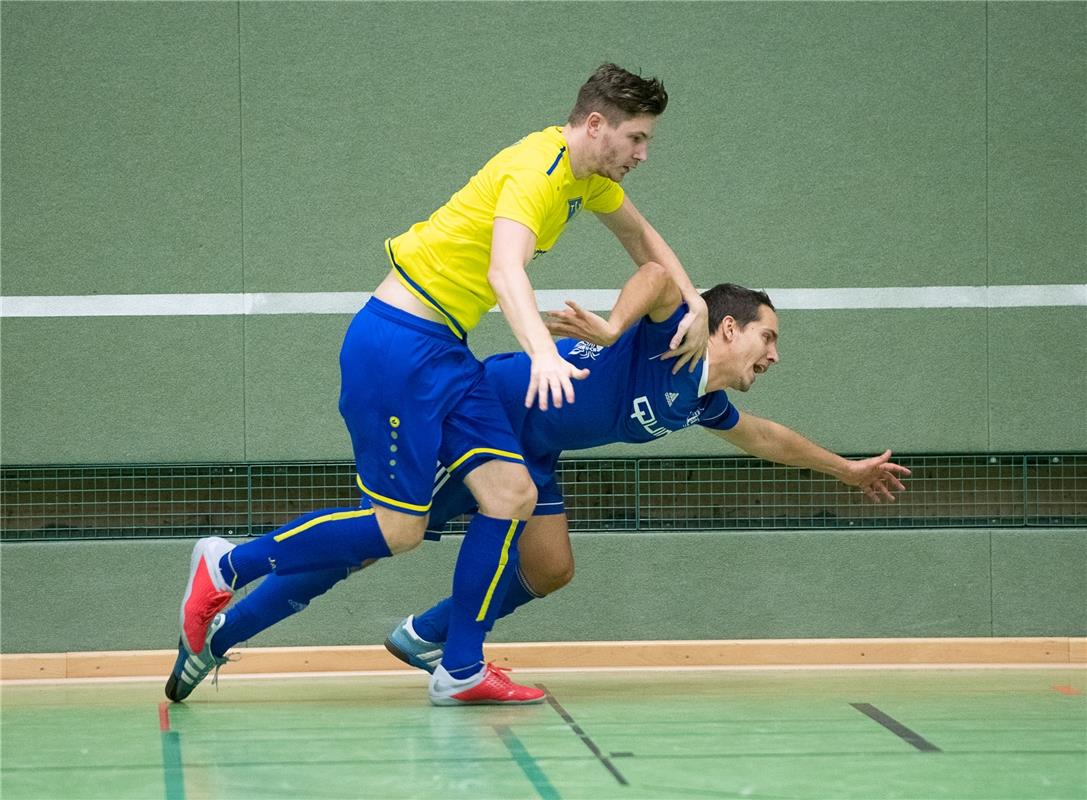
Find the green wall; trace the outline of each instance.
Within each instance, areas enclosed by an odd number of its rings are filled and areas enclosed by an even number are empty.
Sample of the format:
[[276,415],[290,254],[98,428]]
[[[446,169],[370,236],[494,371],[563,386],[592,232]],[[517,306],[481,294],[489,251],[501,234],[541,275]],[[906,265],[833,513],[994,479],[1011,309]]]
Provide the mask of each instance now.
[[[568,588],[522,609],[495,627],[493,641],[894,637],[1087,636],[1087,540],[1081,531],[1037,528],[880,531],[610,534],[574,535],[578,573]],[[191,540],[162,540],[139,542],[28,543],[0,545],[3,602],[0,606],[0,652],[169,649],[176,643],[178,606],[187,574]],[[253,646],[378,644],[406,614],[419,612],[447,594],[460,537],[450,537],[356,574],[313,602],[311,608],[251,640]]]
[[[857,287],[1084,283],[1087,261],[1087,4],[1070,3],[550,3],[72,3],[4,2],[0,7],[2,70],[3,295],[369,291],[386,270],[380,242],[433,211],[494,151],[527,132],[563,119],[581,81],[607,59],[664,78],[672,98],[645,166],[627,180],[630,196],[673,245],[700,286],[728,279],[760,287]],[[337,348],[348,317],[335,315],[5,319],[0,322],[0,458],[8,464],[341,458],[350,455],[336,410]],[[782,311],[781,363],[740,406],[781,420],[841,452],[1087,449],[1087,308]],[[531,272],[537,288],[617,288],[632,268],[602,226],[583,220]],[[720,440],[690,432],[637,451],[645,455],[716,452]],[[500,317],[491,314],[472,339],[481,355],[515,346]]]

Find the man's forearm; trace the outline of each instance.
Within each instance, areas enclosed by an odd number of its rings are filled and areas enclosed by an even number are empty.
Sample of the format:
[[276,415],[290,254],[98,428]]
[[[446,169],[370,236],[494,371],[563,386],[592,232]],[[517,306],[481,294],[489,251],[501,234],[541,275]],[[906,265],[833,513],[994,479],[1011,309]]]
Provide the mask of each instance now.
[[721,435],[748,453],[772,462],[814,470],[841,479],[846,473],[847,460],[815,443],[787,427],[772,421],[748,416],[745,422],[748,429],[740,436],[730,436],[727,431]]
[[660,307],[672,283],[666,269],[658,263],[650,262],[642,265],[623,287],[617,300],[607,319],[616,339],[643,317],[652,313]]
[[492,267],[488,276],[506,320],[523,350],[530,355],[534,355],[549,347],[554,347],[551,337],[540,316],[533,288],[523,268],[510,265],[505,267]]
[[662,265],[671,279],[676,285],[684,299],[688,300],[699,293],[675,253],[655,229],[647,224],[643,237],[644,246],[646,253],[646,261],[652,261]]

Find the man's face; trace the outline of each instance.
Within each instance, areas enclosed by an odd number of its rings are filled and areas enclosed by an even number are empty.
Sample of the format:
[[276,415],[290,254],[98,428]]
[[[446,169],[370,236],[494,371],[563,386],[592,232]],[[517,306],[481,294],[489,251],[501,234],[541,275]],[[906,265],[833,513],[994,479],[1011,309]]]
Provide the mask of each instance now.
[[621,182],[625,175],[648,158],[648,144],[653,135],[657,117],[650,115],[638,115],[613,126],[602,116],[598,130],[598,156],[596,173],[617,182]]
[[731,388],[745,392],[749,390],[755,381],[757,375],[764,373],[773,364],[779,362],[779,355],[777,350],[778,330],[778,321],[775,311],[762,304],[758,317],[743,327],[734,326],[729,356],[734,360],[734,376]]

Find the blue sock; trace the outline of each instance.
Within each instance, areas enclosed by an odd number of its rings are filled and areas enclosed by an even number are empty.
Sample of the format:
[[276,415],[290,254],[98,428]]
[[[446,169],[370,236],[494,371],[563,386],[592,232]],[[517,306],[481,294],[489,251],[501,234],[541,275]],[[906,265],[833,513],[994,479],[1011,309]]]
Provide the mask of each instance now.
[[352,569],[369,560],[391,556],[372,509],[355,507],[311,512],[264,536],[236,547],[222,557],[219,566],[229,587],[236,591],[257,578],[274,571],[281,576],[335,568]]
[[413,627],[417,635],[428,642],[439,643],[446,642],[452,602],[452,597],[446,597],[428,610],[413,617]]
[[230,648],[291,615],[304,610],[312,599],[325,593],[334,585],[348,576],[351,571],[343,568],[332,569],[287,576],[269,575],[264,581],[226,613],[226,622],[215,634],[211,643],[211,653],[220,658]]
[[[420,637],[428,642],[441,643],[446,642],[453,598],[447,597],[428,610],[413,618],[413,628]],[[519,607],[542,596],[536,593],[529,587],[518,562],[515,579],[510,581],[503,601],[496,618],[501,618],[509,615]]]
[[501,520],[477,513],[470,523],[459,553],[454,571],[448,630],[442,664],[453,678],[466,678],[478,672],[483,664],[483,641],[497,618],[509,585],[516,572],[518,559],[517,540],[525,525],[525,520]]

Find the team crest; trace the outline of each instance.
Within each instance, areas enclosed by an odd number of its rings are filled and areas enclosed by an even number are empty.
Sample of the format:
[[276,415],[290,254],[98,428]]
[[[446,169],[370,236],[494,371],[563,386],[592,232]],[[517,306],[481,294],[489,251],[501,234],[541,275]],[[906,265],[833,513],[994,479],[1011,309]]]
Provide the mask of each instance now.
[[568,355],[571,356],[578,356],[583,359],[591,359],[595,360],[604,347],[602,346],[584,341],[579,341],[571,350]]
[[568,212],[566,221],[568,222],[580,209],[582,205],[582,196],[568,200]]

